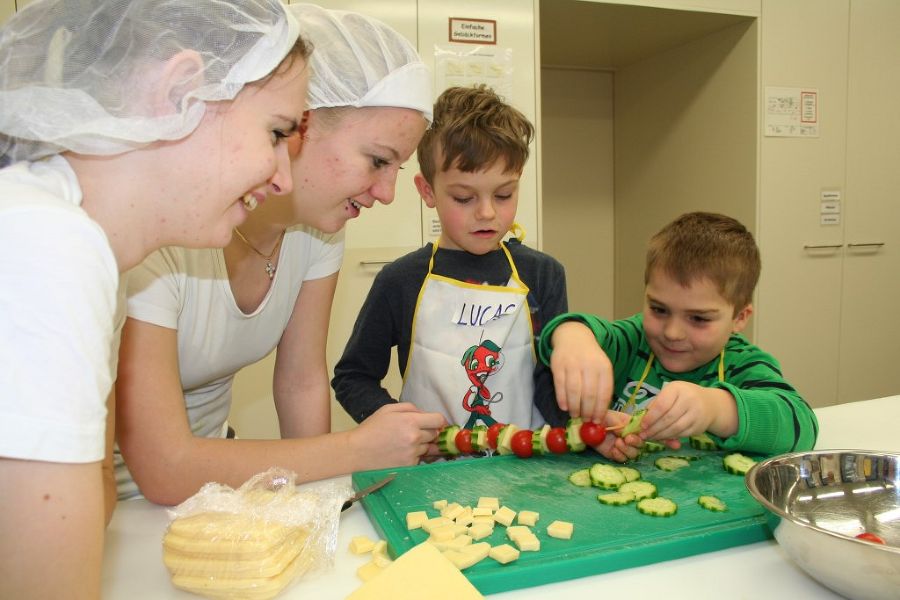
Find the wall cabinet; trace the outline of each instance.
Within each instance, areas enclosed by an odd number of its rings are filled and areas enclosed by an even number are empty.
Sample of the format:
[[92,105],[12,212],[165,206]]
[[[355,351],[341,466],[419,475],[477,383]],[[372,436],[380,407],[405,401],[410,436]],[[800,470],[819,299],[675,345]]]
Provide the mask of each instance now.
[[[810,0],[787,3],[772,1],[764,3],[762,85],[801,85],[819,89],[821,122],[819,139],[761,138],[760,244],[763,252],[763,275],[759,291],[757,332],[760,343],[780,359],[788,377],[815,407],[894,394],[900,387],[900,374],[895,365],[900,347],[900,319],[895,318],[893,307],[900,264],[900,230],[896,218],[896,191],[900,185],[900,123],[893,111],[900,98],[900,74],[896,66],[900,45],[896,32],[900,22],[900,5],[890,0],[855,0],[825,3]],[[838,225],[820,225],[820,196],[822,189],[841,191],[841,217]]]

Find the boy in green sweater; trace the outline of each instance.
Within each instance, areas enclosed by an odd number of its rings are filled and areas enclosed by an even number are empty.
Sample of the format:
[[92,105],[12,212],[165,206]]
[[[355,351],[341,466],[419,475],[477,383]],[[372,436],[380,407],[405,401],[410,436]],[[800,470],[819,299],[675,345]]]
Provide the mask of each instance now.
[[609,436],[597,450],[609,458],[620,461],[634,457],[644,440],[663,440],[672,448],[680,447],[677,439],[707,432],[721,448],[771,454],[813,449],[819,428],[812,409],[783,377],[777,360],[739,335],[752,313],[752,297],[760,272],[760,256],[753,237],[740,222],[723,215],[698,212],[682,215],[651,238],[645,269],[645,299],[643,313],[614,322],[579,313],[566,313],[550,321],[540,334],[539,355],[552,369],[559,406],[571,414],[602,423],[622,422],[623,417],[607,410],[629,413],[646,407],[639,434],[625,437]]

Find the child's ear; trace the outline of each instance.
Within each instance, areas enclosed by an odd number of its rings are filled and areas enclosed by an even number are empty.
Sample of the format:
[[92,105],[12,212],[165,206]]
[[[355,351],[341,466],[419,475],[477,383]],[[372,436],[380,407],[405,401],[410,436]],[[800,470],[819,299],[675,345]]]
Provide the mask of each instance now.
[[182,100],[187,93],[202,85],[204,62],[199,53],[193,50],[182,50],[168,59],[163,66],[153,93],[153,103],[156,114],[161,115],[174,113],[178,111]]
[[418,192],[427,207],[431,208],[435,208],[435,202],[433,189],[421,173],[417,173],[414,178],[414,182]]
[[739,311],[735,317],[733,323],[733,333],[741,333],[748,323],[749,319],[753,312],[752,304],[749,304]]

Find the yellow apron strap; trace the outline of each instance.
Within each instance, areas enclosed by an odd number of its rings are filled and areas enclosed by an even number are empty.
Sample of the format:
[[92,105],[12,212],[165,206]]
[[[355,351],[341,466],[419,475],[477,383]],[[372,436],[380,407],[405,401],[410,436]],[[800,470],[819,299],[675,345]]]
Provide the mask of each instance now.
[[433,241],[433,246],[429,262],[428,271],[428,275],[432,274],[433,268],[434,258],[440,242],[440,237],[434,243]]
[[[623,408],[623,412],[630,414],[636,403],[636,397],[650,371],[655,355],[651,352],[644,370],[638,383],[627,402]],[[724,362],[725,350],[723,348],[720,354],[720,360],[718,366],[718,377],[720,382],[725,382],[725,371]]]
[[655,357],[653,353],[651,352],[644,370],[638,383],[625,406],[623,408],[623,412],[630,414],[636,403],[636,397],[650,371],[652,365]]
[[522,225],[516,222],[514,222],[510,228],[510,233],[520,242],[524,242],[526,231]]

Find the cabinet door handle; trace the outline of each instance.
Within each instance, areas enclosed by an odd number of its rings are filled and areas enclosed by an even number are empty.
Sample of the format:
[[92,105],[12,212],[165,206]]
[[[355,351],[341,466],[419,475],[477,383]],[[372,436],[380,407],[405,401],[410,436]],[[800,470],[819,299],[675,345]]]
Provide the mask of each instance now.
[[364,267],[373,266],[383,266],[391,263],[394,260],[370,260],[368,261],[364,260],[359,262],[359,265]]
[[876,248],[884,246],[886,244],[883,242],[870,242],[866,243],[847,243],[848,248]]
[[806,250],[829,249],[837,249],[841,248],[844,244],[825,244],[821,245],[805,245],[802,247]]

